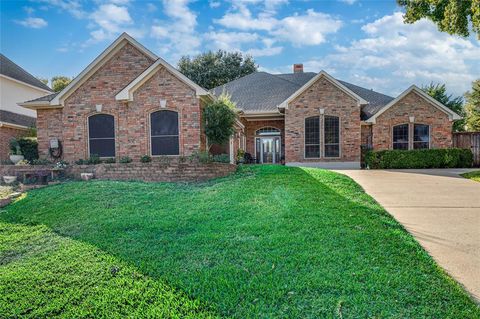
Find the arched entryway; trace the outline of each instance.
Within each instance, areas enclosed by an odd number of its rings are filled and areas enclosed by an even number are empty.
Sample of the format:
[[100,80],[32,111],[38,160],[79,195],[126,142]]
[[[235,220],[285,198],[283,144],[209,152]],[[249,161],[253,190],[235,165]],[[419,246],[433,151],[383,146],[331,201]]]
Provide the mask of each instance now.
[[260,129],[255,132],[255,142],[256,158],[259,163],[270,163],[275,164],[281,162],[281,132],[279,129],[272,127],[265,127]]

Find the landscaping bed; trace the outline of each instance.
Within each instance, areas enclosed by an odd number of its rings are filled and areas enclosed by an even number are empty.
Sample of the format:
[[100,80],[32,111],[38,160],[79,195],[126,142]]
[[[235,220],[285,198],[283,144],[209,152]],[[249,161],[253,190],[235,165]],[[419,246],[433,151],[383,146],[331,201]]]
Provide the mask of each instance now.
[[350,178],[336,173],[317,169],[276,166],[249,166],[228,177],[204,183],[185,184],[102,181],[65,183],[32,191],[0,211],[0,318],[78,317],[163,317],[308,318],[480,318],[480,309],[455,281],[447,275],[406,231]]

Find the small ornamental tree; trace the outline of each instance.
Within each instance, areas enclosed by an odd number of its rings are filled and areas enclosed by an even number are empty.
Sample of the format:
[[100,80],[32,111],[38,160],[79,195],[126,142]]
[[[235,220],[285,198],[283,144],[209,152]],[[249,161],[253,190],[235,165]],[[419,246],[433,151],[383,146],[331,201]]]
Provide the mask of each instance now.
[[203,116],[206,138],[207,136],[208,151],[213,144],[223,145],[228,142],[230,138],[234,133],[234,125],[237,114],[235,104],[230,100],[229,96],[223,94],[217,99],[204,108],[204,116]]

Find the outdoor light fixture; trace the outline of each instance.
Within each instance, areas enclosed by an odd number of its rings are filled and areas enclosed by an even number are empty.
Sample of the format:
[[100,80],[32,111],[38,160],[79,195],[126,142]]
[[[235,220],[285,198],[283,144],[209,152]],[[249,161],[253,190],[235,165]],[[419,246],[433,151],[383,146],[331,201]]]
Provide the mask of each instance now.
[[321,115],[323,115],[325,111],[323,108],[320,108],[319,111]]
[[97,104],[96,106],[96,110],[97,112],[101,112],[102,110],[103,105],[101,104]]
[[167,103],[166,99],[160,99],[160,104],[161,108],[165,108],[166,106],[166,101]]
[[415,117],[413,116],[409,116],[409,120],[412,124],[415,120]]

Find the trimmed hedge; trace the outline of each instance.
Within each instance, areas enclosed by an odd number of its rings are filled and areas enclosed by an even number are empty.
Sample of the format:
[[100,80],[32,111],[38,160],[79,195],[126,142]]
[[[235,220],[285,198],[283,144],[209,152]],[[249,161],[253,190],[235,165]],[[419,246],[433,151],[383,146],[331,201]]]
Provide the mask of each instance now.
[[470,149],[449,148],[451,149],[433,149],[411,150],[395,150],[367,151],[365,158],[366,166],[372,169],[407,169],[430,168],[457,168],[472,167],[473,161],[473,155]]

